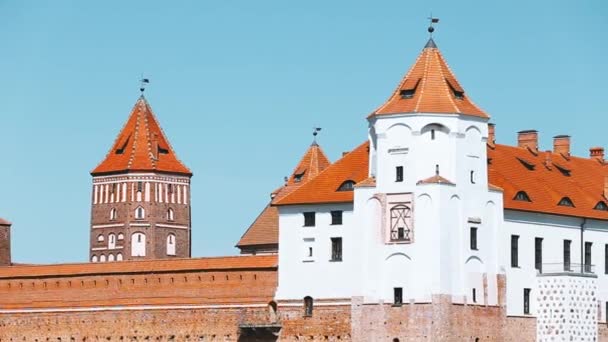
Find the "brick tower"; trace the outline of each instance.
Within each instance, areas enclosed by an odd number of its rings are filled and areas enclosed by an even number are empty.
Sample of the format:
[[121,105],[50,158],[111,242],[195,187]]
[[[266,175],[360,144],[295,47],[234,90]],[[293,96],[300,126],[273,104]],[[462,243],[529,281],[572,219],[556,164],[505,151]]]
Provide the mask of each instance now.
[[11,248],[10,233],[11,223],[1,218],[0,219],[0,266],[10,266],[12,262],[11,259]]
[[190,180],[193,173],[177,158],[143,94],[136,103],[126,123],[118,135],[112,147],[104,159],[91,173],[93,177],[90,246],[90,261],[99,262],[141,259],[183,258],[191,256]]

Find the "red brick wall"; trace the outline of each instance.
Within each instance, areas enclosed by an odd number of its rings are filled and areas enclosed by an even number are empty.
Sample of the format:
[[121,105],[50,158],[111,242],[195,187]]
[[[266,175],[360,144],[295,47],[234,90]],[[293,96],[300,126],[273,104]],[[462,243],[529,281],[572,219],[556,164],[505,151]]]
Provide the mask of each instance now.
[[304,340],[309,341],[351,341],[351,305],[321,305],[315,303],[313,315],[309,317],[305,317],[303,303],[302,306],[286,306],[279,304],[279,314],[282,327],[280,334],[280,341],[300,341]]
[[0,225],[0,266],[5,266],[11,264],[11,251],[10,230],[10,226],[6,225]]
[[536,317],[507,317],[506,322],[505,330],[504,331],[505,341],[536,341]]

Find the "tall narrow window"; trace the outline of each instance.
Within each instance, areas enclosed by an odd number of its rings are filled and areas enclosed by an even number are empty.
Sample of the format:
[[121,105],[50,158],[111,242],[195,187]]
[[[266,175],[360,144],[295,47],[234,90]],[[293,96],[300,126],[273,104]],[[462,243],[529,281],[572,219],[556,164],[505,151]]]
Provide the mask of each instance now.
[[564,271],[568,272],[571,271],[571,240],[564,240],[563,243],[563,259]]
[[397,166],[396,169],[396,182],[402,182],[403,180],[403,166]]
[[518,262],[518,244],[519,236],[517,235],[511,235],[511,267],[519,267]]
[[470,171],[470,180],[471,184],[475,184],[474,171]]
[[585,257],[584,262],[584,271],[587,272],[591,272],[592,264],[592,242],[585,242],[584,249],[584,253]]
[[169,194],[173,194],[174,190],[174,185],[170,183],[168,184],[167,185],[167,189]]
[[146,238],[145,234],[140,232],[136,232],[131,235],[131,256],[145,256],[146,254]]
[[143,182],[137,182],[137,192],[142,192],[143,190]]
[[145,217],[145,210],[141,207],[137,207],[135,211],[135,218],[138,219],[144,219]]
[[167,220],[169,221],[173,221],[174,219],[174,210],[171,208],[169,208],[167,212]]
[[477,303],[476,292],[476,288],[472,288],[472,299],[473,303]]
[[331,261],[342,261],[342,238],[340,237],[334,237],[336,238],[331,238],[332,250],[332,256]]
[[167,237],[166,247],[166,251],[167,255],[172,256],[176,255],[176,238],[174,234],[169,234]]
[[[608,274],[608,244],[606,244],[605,247],[605,274]],[[607,314],[608,316],[608,311]]]
[[402,305],[403,303],[403,289],[400,287],[395,287],[394,290],[394,305]]
[[542,272],[542,246],[543,238],[536,237],[535,240],[535,267],[541,274]]
[[311,227],[315,226],[315,212],[305,212],[303,213],[304,219],[304,226],[307,227]]
[[117,219],[117,212],[116,208],[112,208],[110,212],[110,220],[113,221]]
[[308,317],[312,316],[313,312],[313,298],[309,296],[306,296],[304,299],[304,316]]
[[331,211],[331,219],[332,217],[331,225],[342,225],[342,223],[343,211]]
[[478,249],[477,242],[477,228],[475,227],[471,227],[470,230],[470,249],[472,250],[476,250]]
[[110,233],[108,236],[108,249],[114,249],[116,246],[116,237],[114,233]]
[[530,314],[530,295],[531,289],[529,288],[524,288],[524,304],[523,308],[524,314]]
[[433,128],[431,131],[431,140],[435,140],[435,131]]

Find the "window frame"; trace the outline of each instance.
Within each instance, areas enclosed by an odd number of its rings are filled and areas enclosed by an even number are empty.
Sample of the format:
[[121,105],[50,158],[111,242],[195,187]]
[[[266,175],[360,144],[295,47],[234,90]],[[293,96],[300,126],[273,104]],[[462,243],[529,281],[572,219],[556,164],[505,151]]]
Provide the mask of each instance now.
[[343,210],[332,210],[331,212],[330,210],[331,220],[331,225],[343,225]]
[[470,250],[476,251],[480,250],[478,248],[478,227],[470,227],[470,236],[469,234],[470,240]]
[[315,227],[316,225],[316,212],[302,212],[304,220],[303,227]]
[[518,235],[511,235],[511,244],[510,248],[511,258],[511,267],[514,268],[519,268],[519,240],[520,236]]
[[331,244],[331,257],[330,261],[333,262],[342,262],[343,260],[343,242],[342,237],[332,237],[330,238]]

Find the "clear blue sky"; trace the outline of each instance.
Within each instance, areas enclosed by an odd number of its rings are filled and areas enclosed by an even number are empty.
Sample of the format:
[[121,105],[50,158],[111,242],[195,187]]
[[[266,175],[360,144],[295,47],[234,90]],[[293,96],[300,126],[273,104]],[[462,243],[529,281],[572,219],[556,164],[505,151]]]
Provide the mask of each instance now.
[[386,99],[428,39],[426,30],[429,11],[441,18],[434,39],[471,98],[493,116],[499,143],[514,144],[517,130],[539,129],[542,148],[549,149],[553,134],[572,134],[575,155],[587,155],[589,146],[607,146],[608,84],[608,2],[600,1],[172,1],[0,1],[0,139],[3,145],[0,160],[0,216],[13,221],[13,257],[16,262],[71,262],[87,260],[90,212],[91,169],[103,158],[138,97],[138,80],[142,72],[152,80],[146,95],[179,157],[194,171],[192,192],[193,256],[236,254],[234,244],[268,201],[270,191],[281,184],[310,143],[313,124],[323,126],[319,141],[332,160],[366,139],[366,115]]

